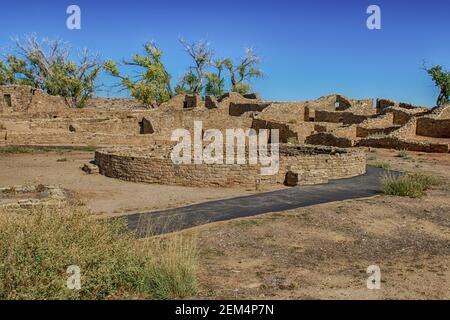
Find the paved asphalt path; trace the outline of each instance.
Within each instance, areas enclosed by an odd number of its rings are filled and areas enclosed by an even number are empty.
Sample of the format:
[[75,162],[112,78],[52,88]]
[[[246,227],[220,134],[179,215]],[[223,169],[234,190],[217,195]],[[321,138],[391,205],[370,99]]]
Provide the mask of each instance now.
[[142,237],[172,232],[213,222],[228,220],[236,218],[253,216],[271,212],[277,212],[324,203],[352,199],[363,198],[380,194],[381,189],[380,177],[384,176],[385,170],[368,166],[367,174],[356,177],[331,181],[327,184],[307,186],[298,186],[276,191],[222,200],[213,201],[167,210],[134,214],[127,216],[129,230],[137,232],[138,236]]

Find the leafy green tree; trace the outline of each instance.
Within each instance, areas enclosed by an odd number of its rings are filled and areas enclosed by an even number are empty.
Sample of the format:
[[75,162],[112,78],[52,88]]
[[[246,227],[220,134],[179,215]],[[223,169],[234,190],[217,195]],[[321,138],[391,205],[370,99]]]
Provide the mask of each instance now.
[[20,59],[13,55],[9,55],[4,62],[0,60],[0,85],[7,85],[18,84],[25,85],[36,86],[33,80],[32,70],[28,69],[26,62]]
[[249,82],[253,78],[257,78],[262,76],[262,71],[258,67],[259,62],[260,64],[260,59],[254,52],[252,48],[246,48],[246,53],[244,57],[235,65],[230,59],[225,59],[223,63],[230,73],[231,89],[233,92],[237,92],[243,94],[249,93],[251,88]]
[[72,62],[62,62],[52,66],[50,69],[50,74],[44,81],[45,88],[51,95],[59,95],[65,97],[68,101],[70,105],[81,108],[95,93],[95,79],[97,78],[100,71],[100,67],[82,76],[79,73],[79,66]]
[[440,91],[439,95],[436,102],[437,106],[441,106],[445,104],[450,102],[450,72],[445,71],[443,67],[439,65],[433,67],[426,70],[429,75],[433,80]]
[[179,40],[185,51],[192,59],[195,65],[189,67],[189,69],[186,73],[182,78],[176,90],[179,94],[181,92],[200,95],[203,91],[204,81],[206,74],[206,70],[210,63],[213,55],[213,50],[209,47],[209,43],[205,41],[188,42],[182,39]]
[[145,55],[135,54],[130,61],[123,61],[123,65],[139,69],[137,78],[133,79],[128,75],[121,75],[116,63],[110,60],[105,63],[105,70],[112,76],[120,79],[121,86],[129,90],[130,94],[136,99],[148,107],[165,102],[170,99],[173,95],[170,82],[171,78],[162,61],[161,62],[162,52],[153,41],[145,44]]
[[211,66],[215,68],[216,72],[209,72],[205,73],[205,75],[207,82],[205,86],[205,95],[219,96],[224,94],[225,80],[222,74],[224,67],[224,60],[217,59],[212,62]]
[[185,73],[179,82],[175,89],[176,94],[196,94],[197,87],[199,82],[197,75],[191,70],[189,70],[189,71]]
[[94,95],[95,89],[95,83],[103,67],[96,54],[92,54],[86,49],[81,52],[78,57],[78,63],[70,59],[71,49],[67,43],[60,40],[53,40],[45,39],[41,42],[34,36],[28,36],[24,45],[20,40],[16,39],[16,45],[21,58],[10,56],[8,64],[12,73],[14,74],[15,82],[21,84],[28,84],[41,89],[51,95],[59,95],[65,98],[70,107],[83,107],[86,101]]

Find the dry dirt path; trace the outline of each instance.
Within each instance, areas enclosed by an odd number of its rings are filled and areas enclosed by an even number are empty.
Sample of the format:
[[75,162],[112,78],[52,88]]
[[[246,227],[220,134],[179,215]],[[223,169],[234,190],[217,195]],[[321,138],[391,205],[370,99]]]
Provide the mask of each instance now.
[[57,185],[69,191],[75,200],[80,201],[85,204],[96,214],[100,217],[108,217],[130,213],[173,208],[214,200],[253,194],[256,192],[240,188],[202,188],[138,183],[123,181],[96,174],[90,175],[83,172],[80,167],[94,158],[93,152],[65,151],[58,152],[44,152],[25,154],[0,154],[0,187],[19,185]]

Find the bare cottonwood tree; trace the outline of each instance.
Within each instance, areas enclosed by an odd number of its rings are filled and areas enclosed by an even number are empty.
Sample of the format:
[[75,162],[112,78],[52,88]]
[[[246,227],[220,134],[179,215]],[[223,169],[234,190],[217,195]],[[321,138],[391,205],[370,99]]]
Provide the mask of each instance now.
[[194,42],[189,42],[183,39],[179,40],[185,51],[194,61],[194,66],[191,66],[188,71],[183,77],[181,81],[181,85],[179,87],[190,93],[195,94],[201,94],[203,87],[204,80],[205,76],[205,72],[211,61],[213,55],[213,51],[210,47],[208,42],[203,40],[198,41]]
[[98,54],[92,53],[87,49],[84,49],[78,53],[78,62],[71,60],[71,48],[69,44],[61,40],[51,40],[46,38],[41,41],[34,35],[26,36],[24,42],[18,38],[15,39],[15,45],[18,56],[29,66],[35,85],[50,94],[63,96],[71,107],[82,107],[86,101],[94,94],[95,88],[95,82],[103,67]]
[[245,55],[236,65],[229,59],[225,59],[223,63],[229,71],[232,91],[238,92],[244,94],[250,90],[250,86],[247,82],[253,77],[262,77],[262,72],[257,66],[260,62],[260,58],[255,54],[253,48],[245,48]]

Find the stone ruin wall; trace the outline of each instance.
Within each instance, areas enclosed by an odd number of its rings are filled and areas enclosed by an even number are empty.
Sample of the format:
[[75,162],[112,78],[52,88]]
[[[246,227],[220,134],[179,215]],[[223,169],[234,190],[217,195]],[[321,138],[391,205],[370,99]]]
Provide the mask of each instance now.
[[342,111],[342,112],[317,111],[316,111],[315,121],[320,122],[341,123],[344,125],[358,124],[366,120],[372,116],[366,115],[359,115],[349,112]]
[[435,119],[427,117],[417,119],[416,130],[416,134],[422,136],[438,138],[450,138],[450,119]]
[[412,117],[408,123],[399,129],[394,131],[385,137],[376,137],[363,139],[358,142],[358,146],[394,149],[433,153],[448,153],[450,150],[450,145],[447,143],[442,143],[430,141],[419,141],[415,138],[417,134],[417,126],[418,120],[423,119],[421,118]]
[[298,143],[298,137],[296,132],[292,130],[288,124],[286,124],[278,122],[269,121],[258,119],[253,119],[252,123],[251,128],[258,132],[262,129],[267,129],[271,130],[274,129],[278,129],[279,131],[279,142],[283,143],[287,143],[291,141],[291,139],[295,139]]
[[86,103],[85,108],[94,108],[100,110],[109,110],[113,111],[128,110],[135,110],[137,109],[144,110],[146,109],[143,104],[136,100],[132,98],[90,98]]
[[37,113],[57,111],[68,108],[68,107],[64,98],[57,96],[50,96],[41,90],[30,87],[32,86],[11,85],[6,86],[0,86],[0,114],[23,113]]
[[[2,125],[10,130],[1,133],[0,144],[80,144],[105,145],[129,145],[151,144],[155,141],[170,140],[172,131],[177,128],[188,128],[192,133],[194,121],[202,121],[204,130],[212,128],[223,130],[227,128],[251,128],[252,120],[249,116],[233,117],[228,115],[228,108],[223,105],[236,100],[236,96],[232,95],[223,99],[222,105],[209,111],[201,101],[192,108],[184,108],[184,96],[176,97],[169,102],[156,109],[134,110],[111,110],[88,108],[79,109],[67,108],[50,108],[47,113],[31,119],[27,113],[23,113],[2,115]],[[245,103],[249,99],[239,98]]]
[[370,118],[360,124],[356,128],[356,136],[359,138],[365,138],[369,136],[376,135],[386,135],[394,131],[399,129],[400,126],[394,125],[394,113],[387,113],[382,115],[375,118]]
[[[381,114],[373,115],[375,109],[371,99],[357,100],[338,95],[329,95],[313,101],[295,102],[264,102],[254,95],[242,96],[236,93],[229,93],[219,98],[207,97],[203,100],[197,96],[177,96],[155,109],[144,109],[131,99],[113,99],[99,98],[91,99],[85,109],[76,109],[68,108],[63,98],[48,96],[44,92],[25,86],[1,86],[0,91],[0,145],[11,144],[55,144],[66,144],[107,146],[112,145],[153,145],[157,143],[167,144],[174,128],[187,128],[192,134],[194,121],[203,121],[203,131],[212,128],[223,131],[228,128],[280,129],[280,142],[321,144],[342,147],[348,147],[367,144],[391,147],[398,139],[403,148],[406,141],[416,149],[430,150],[434,148],[443,150],[440,142],[435,148],[436,141],[417,142],[415,137],[448,138],[450,113],[450,105],[430,110],[385,99],[377,99],[377,109]],[[379,138],[385,136],[393,141],[384,143]],[[11,107],[4,95],[10,95]],[[362,141],[368,138],[372,139],[366,143]]]
[[255,118],[277,122],[285,123],[290,124],[297,124],[302,122],[309,121],[309,113],[310,111],[307,106],[309,104],[302,102],[295,103],[293,102],[273,102],[266,108],[261,112],[255,115]]
[[[277,175],[269,176],[260,176],[260,165],[230,165],[208,164],[175,165],[167,155],[149,155],[145,155],[145,149],[137,153],[131,149],[117,150],[100,150],[96,152],[95,159],[101,174],[113,178],[136,182],[203,187],[236,187],[255,188],[257,183],[264,185],[284,184],[288,170],[299,173],[299,184],[313,184],[326,182],[330,179],[347,178],[364,174],[366,170],[366,154],[361,150],[339,150],[328,148],[321,148],[323,153],[315,154],[301,153],[292,155],[280,154],[280,169]],[[312,150],[317,149],[311,146]]]
[[328,132],[324,132],[322,133],[316,133],[311,135],[306,138],[306,143],[309,144],[316,145],[331,146],[345,148],[349,148],[354,146],[356,142],[352,139],[347,137],[340,137],[338,136],[333,133]]
[[432,111],[432,116],[439,119],[450,119],[450,104],[446,104],[446,105],[436,108]]
[[398,102],[388,99],[386,99],[380,98],[376,100],[376,113],[383,113],[384,110],[392,107],[396,107],[402,109],[416,110],[418,109],[427,110],[427,108],[420,106],[413,105],[409,103],[402,102]]
[[358,144],[358,146],[366,147],[381,148],[400,150],[404,150],[421,152],[434,153],[449,153],[450,149],[448,144],[442,143],[430,143],[412,140],[403,139],[396,137],[390,136],[379,138],[369,138],[362,140]]

